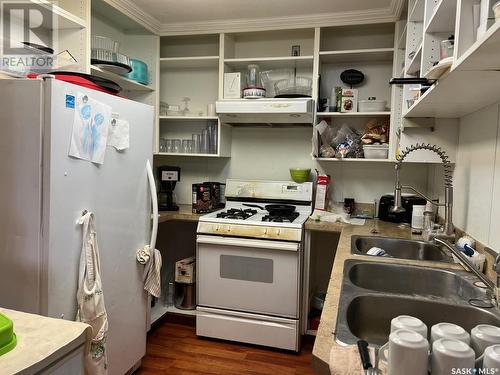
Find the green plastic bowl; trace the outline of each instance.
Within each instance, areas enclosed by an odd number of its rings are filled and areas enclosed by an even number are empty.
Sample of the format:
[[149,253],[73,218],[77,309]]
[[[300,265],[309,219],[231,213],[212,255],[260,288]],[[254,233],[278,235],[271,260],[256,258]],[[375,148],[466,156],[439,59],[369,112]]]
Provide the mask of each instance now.
[[14,333],[13,328],[13,323],[11,319],[4,315],[5,314],[0,313],[0,356],[8,352],[14,348],[17,343],[17,339]]
[[308,181],[310,175],[311,169],[299,168],[291,168],[289,169],[292,180],[297,183],[303,183],[307,181]]

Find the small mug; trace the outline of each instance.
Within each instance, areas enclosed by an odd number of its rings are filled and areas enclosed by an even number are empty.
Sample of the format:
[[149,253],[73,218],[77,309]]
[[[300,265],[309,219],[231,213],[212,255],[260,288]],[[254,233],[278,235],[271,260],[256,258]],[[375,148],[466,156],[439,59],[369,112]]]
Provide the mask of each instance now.
[[391,333],[399,329],[408,329],[416,332],[421,334],[426,339],[428,335],[428,329],[426,325],[418,318],[407,315],[401,315],[396,317],[391,320]]
[[492,345],[486,348],[482,356],[482,367],[486,369],[493,369],[493,370],[498,372],[500,369],[500,344],[495,344],[497,345]]
[[476,357],[481,357],[487,347],[492,346],[490,345],[500,344],[500,328],[492,325],[482,324],[475,326],[471,331],[471,345],[476,354]]
[[431,369],[431,375],[448,375],[453,373],[452,369],[462,368],[467,369],[473,369],[475,365],[475,354],[471,347],[462,341],[454,339],[442,338],[433,342],[432,346]]
[[471,339],[469,333],[459,326],[455,324],[443,322],[444,323],[437,323],[431,327],[431,335],[430,337],[431,345],[433,345],[434,341],[445,338],[449,339],[453,339],[461,341],[468,345],[472,344],[471,343]]
[[[429,345],[427,339],[420,334],[412,330],[404,329],[398,329],[390,334],[388,343],[384,344],[379,350],[379,356],[381,360],[387,362],[388,375],[428,375],[428,367]],[[388,355],[385,354],[388,348]]]

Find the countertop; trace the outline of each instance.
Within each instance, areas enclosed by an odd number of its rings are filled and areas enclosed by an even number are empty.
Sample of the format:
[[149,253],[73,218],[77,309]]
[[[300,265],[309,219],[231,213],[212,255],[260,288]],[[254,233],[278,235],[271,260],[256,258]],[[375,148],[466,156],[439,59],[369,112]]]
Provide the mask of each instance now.
[[[373,235],[387,237],[394,237],[421,240],[421,235],[412,235],[408,226],[404,227],[397,224],[385,222],[377,220],[367,220],[364,226],[358,226],[342,224],[318,223],[309,223],[310,228],[305,228],[313,231],[315,227],[326,230],[329,228],[333,231],[339,232],[339,226],[341,226],[341,233],[332,270],[331,276],[314,346],[313,351],[313,367],[320,374],[330,374],[329,363],[331,348],[341,347],[335,341],[335,333],[337,314],[343,275],[344,262],[348,259],[355,259],[371,261],[407,264],[416,264],[436,268],[443,268],[462,269],[460,265],[430,261],[419,261],[370,256],[352,255],[350,252],[352,235]],[[340,369],[339,373],[343,373]]]
[[192,206],[185,204],[179,204],[179,211],[159,211],[159,223],[175,220],[180,221],[197,221],[201,214],[196,214],[192,212]]
[[0,357],[0,371],[2,375],[15,374],[33,374],[41,371],[58,359],[87,343],[91,336],[91,327],[87,324],[60,319],[56,319],[3,308],[0,307],[0,311],[11,319],[14,325],[14,331],[17,337],[17,344],[14,349]]
[[[159,211],[159,223],[170,221],[197,221],[202,214],[197,214],[192,212],[192,206],[185,204],[179,204],[179,211]],[[305,229],[315,231],[334,231],[340,233],[347,224],[338,223],[320,222],[308,219],[305,224]]]

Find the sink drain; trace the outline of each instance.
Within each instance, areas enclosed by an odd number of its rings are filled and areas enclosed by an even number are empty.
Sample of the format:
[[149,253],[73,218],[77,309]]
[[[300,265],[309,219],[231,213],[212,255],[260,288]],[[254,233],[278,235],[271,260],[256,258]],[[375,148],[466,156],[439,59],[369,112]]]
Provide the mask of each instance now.
[[470,305],[480,308],[492,308],[495,306],[492,301],[474,298],[468,301]]

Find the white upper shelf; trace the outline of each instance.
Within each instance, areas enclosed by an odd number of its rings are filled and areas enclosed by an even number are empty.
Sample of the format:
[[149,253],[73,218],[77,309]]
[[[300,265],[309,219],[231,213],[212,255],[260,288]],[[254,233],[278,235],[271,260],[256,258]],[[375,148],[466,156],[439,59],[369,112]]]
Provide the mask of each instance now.
[[51,11],[54,17],[54,24],[50,25],[41,25],[55,30],[76,29],[82,29],[86,27],[86,22],[81,18],[67,11],[61,7],[46,0],[31,0],[31,2],[38,5],[46,8]]
[[374,49],[363,49],[349,50],[327,51],[320,51],[320,59],[322,63],[358,62],[381,61],[393,61],[394,48],[376,48]]
[[493,24],[481,38],[477,41],[457,60],[455,70],[496,70],[500,69],[500,21],[498,21]]
[[263,66],[264,67],[269,69],[278,68],[310,67],[312,68],[313,62],[313,56],[287,56],[283,57],[273,57],[251,58],[229,58],[224,59],[224,63],[229,66],[235,69],[246,69],[249,64],[255,64],[262,65],[261,70]]
[[391,115],[391,111],[383,111],[381,112],[351,112],[347,113],[335,112],[317,112],[317,116],[320,117],[355,117],[359,118],[368,117],[386,117]]
[[456,16],[457,6],[457,0],[440,0],[436,6],[432,14],[426,27],[426,32],[429,33],[447,32],[454,33],[455,27]]
[[102,69],[96,66],[91,66],[91,72],[92,74],[112,81],[119,85],[124,91],[154,91],[150,86],[144,85],[128,78]]
[[160,64],[161,68],[173,68],[177,69],[182,68],[198,68],[213,67],[217,67],[219,63],[219,56],[197,56],[195,57],[174,57],[160,58]]
[[500,22],[496,22],[493,26],[460,57],[448,74],[443,77],[409,108],[403,117],[423,117],[458,118],[497,102],[500,98],[500,52],[498,48],[500,44]]

